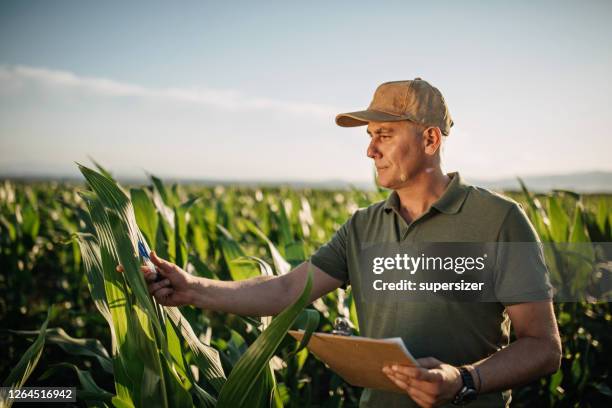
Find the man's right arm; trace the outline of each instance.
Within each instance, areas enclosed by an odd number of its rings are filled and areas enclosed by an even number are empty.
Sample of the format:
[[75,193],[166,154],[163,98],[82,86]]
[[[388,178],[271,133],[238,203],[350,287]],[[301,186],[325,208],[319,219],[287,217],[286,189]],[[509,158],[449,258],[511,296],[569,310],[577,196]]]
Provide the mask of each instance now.
[[268,316],[278,314],[297,299],[302,292],[305,286],[309,269],[313,272],[313,284],[308,304],[342,285],[342,282],[330,276],[312,264],[305,262],[284,275],[278,276],[262,276],[240,281],[223,281],[200,278],[196,286],[194,304],[204,309],[220,311],[242,315],[257,316]]
[[279,313],[296,300],[303,290],[307,280],[308,272],[312,270],[313,282],[309,303],[328,293],[342,286],[343,282],[329,275],[309,262],[304,262],[286,274],[278,276],[262,276],[239,281],[225,281],[196,277],[187,273],[176,265],[159,258],[152,252],[151,259],[163,277],[160,282],[153,282],[154,278],[147,268],[143,268],[143,272],[148,283],[150,292],[160,304],[171,306],[178,306],[191,304],[204,309],[249,316],[266,316],[275,315]]

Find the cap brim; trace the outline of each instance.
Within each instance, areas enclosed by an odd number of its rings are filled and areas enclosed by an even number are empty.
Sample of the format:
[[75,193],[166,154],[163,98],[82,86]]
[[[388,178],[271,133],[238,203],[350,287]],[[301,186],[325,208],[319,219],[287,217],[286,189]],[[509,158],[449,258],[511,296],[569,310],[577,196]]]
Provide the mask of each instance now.
[[388,122],[406,120],[410,120],[411,118],[404,116],[393,115],[383,112],[371,110],[364,110],[355,112],[343,113],[336,116],[335,120],[337,125],[344,127],[353,127],[366,125],[370,122]]

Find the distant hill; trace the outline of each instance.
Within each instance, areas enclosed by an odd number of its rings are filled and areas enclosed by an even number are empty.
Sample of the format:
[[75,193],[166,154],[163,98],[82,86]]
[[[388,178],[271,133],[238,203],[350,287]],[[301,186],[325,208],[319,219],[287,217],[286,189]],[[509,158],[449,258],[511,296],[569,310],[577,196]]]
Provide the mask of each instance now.
[[[573,173],[558,175],[548,175],[528,176],[520,177],[530,190],[534,192],[543,192],[555,189],[568,190],[584,193],[612,193],[612,172],[596,171],[589,172]],[[517,178],[504,178],[492,180],[485,180],[469,177],[465,177],[467,182],[474,185],[498,191],[516,191],[520,190],[520,185]],[[294,187],[333,188],[345,188],[349,186],[353,186],[357,188],[370,190],[374,188],[373,182],[369,182],[347,183],[342,181],[310,182],[288,182],[287,184]]]
[[[569,190],[586,193],[612,193],[612,172],[594,171],[592,172],[573,173],[562,175],[546,175],[521,177],[530,190],[536,192],[542,192],[557,189]],[[161,176],[165,183],[183,183],[209,186],[218,185],[236,185],[248,187],[259,186],[286,186],[299,189],[309,188],[316,189],[346,189],[353,188],[371,190],[375,188],[373,181],[351,182],[340,180],[309,181],[291,180],[254,180],[250,181],[232,180],[198,179],[178,179]],[[474,185],[498,191],[516,191],[520,189],[517,178],[505,178],[493,180],[484,180],[465,176],[467,182]],[[82,179],[78,177],[28,176],[11,175],[0,175],[0,179],[10,179],[28,182],[33,181],[64,181],[82,183]],[[125,184],[139,184],[148,183],[143,174],[143,178],[126,178],[118,177],[119,181]]]
[[[595,172],[572,173],[561,175],[552,175],[530,176],[521,177],[523,181],[530,190],[535,191],[549,191],[553,189],[560,189],[586,193],[603,192],[612,193],[612,172],[593,171]],[[495,180],[482,180],[467,178],[467,181],[475,185],[496,190],[519,190],[520,186],[516,178],[507,178]]]

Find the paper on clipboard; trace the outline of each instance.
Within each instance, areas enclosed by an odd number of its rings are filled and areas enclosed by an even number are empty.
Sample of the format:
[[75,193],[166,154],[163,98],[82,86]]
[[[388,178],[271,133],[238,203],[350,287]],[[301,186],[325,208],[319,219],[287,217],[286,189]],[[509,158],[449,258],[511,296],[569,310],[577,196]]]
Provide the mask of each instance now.
[[[356,336],[346,336],[323,333],[313,333],[307,347],[314,354],[351,385],[401,393],[406,392],[399,388],[381,371],[385,365],[397,364],[402,365],[418,366],[417,362],[407,349],[400,337],[382,339],[378,339]],[[290,330],[289,334],[297,340],[301,340],[304,334],[303,330]]]

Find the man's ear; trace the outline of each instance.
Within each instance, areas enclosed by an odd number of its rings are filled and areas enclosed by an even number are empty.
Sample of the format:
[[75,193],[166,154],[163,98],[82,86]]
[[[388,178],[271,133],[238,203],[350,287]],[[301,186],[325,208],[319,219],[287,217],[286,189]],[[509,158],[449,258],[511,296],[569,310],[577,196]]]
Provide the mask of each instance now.
[[426,154],[433,155],[439,150],[442,142],[442,133],[439,127],[427,127],[423,130],[422,137],[423,143]]

